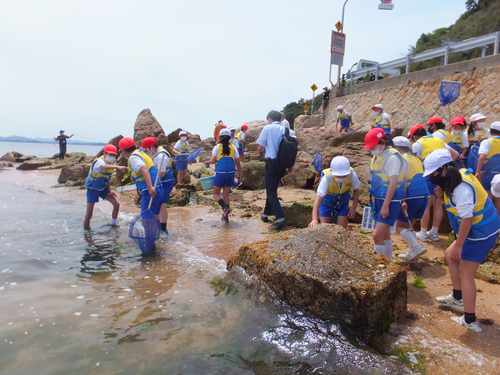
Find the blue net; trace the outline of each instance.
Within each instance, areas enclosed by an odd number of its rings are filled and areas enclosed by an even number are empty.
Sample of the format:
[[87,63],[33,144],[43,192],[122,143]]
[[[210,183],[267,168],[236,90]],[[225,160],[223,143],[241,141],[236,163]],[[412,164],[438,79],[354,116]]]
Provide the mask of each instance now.
[[447,81],[442,81],[439,91],[439,98],[442,106],[448,105],[457,99],[460,93],[461,85],[459,82]]
[[318,172],[322,172],[323,168],[323,158],[321,153],[317,153],[314,157],[313,161],[313,165],[316,171]]
[[204,148],[198,148],[190,154],[189,155],[187,158],[187,160],[190,164],[194,159],[196,159],[202,150]]
[[130,225],[129,232],[129,237],[131,237],[141,250],[143,254],[150,254],[154,251],[155,241],[159,238],[160,230],[160,223],[151,210],[144,211],[133,219]]

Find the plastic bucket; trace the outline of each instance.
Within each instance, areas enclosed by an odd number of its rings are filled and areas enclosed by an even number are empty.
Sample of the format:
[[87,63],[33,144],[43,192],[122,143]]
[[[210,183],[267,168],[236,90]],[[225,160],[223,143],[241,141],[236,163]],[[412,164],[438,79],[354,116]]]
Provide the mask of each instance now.
[[[213,189],[215,175],[207,176],[208,177],[199,178],[199,174],[202,169],[206,167],[202,166],[198,171],[197,174],[197,178],[201,185],[203,190],[206,190]],[[214,170],[211,168],[210,168],[210,169]]]

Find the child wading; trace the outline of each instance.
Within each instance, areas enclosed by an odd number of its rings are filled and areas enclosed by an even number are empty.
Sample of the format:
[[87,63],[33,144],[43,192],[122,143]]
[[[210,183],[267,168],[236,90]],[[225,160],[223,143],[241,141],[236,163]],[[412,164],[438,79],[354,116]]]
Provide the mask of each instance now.
[[188,163],[187,159],[189,152],[188,133],[185,131],[180,131],[179,134],[180,140],[177,141],[172,151],[176,154],[175,158],[177,174],[177,183],[182,184],[187,172],[187,167]]
[[494,246],[500,230],[500,219],[491,200],[480,183],[469,170],[456,168],[449,151],[445,150],[436,150],[427,157],[424,162],[424,176],[431,176],[431,181],[437,185],[436,196],[443,197],[449,220],[457,239],[446,249],[445,256],[449,269],[453,290],[450,295],[435,298],[441,305],[450,306],[464,311],[464,315],[450,317],[456,322],[476,332],[483,331],[476,320],[475,310],[476,290],[474,278],[479,265]]
[[[220,138],[219,144],[216,145],[213,149],[211,159],[204,164],[208,168],[211,164],[215,163],[215,173],[216,171],[213,190],[214,198],[223,209],[222,218],[223,221],[228,221],[228,217],[231,211],[229,197],[231,188],[234,182],[234,176],[237,169],[237,179],[241,181],[241,168],[239,160],[239,155],[237,150],[231,142],[231,131],[227,129],[222,129],[219,134]],[[221,196],[221,189],[223,193]]]
[[369,150],[373,156],[370,162],[370,194],[374,197],[373,211],[374,219],[377,223],[373,234],[375,251],[385,255],[388,259],[392,259],[393,247],[390,230],[397,218],[400,211],[401,202],[404,198],[405,188],[405,174],[403,157],[392,147],[392,142],[386,135],[384,130],[379,128],[373,128],[365,135],[365,150]]
[[400,258],[409,261],[416,260],[428,250],[425,247],[419,244],[415,231],[411,230],[416,221],[422,218],[426,208],[429,194],[426,180],[423,176],[423,165],[420,159],[410,153],[410,149],[411,143],[407,138],[399,136],[393,139],[394,146],[402,155],[405,161],[406,183],[405,199],[402,204],[396,223],[396,229],[409,245],[410,251],[404,254],[400,254]]
[[[358,203],[360,182],[355,172],[350,166],[349,160],[343,156],[338,156],[333,159],[329,169],[324,169],[317,191],[317,196],[313,208],[312,220],[308,227],[313,227],[320,223],[331,223],[333,219],[337,218],[337,224],[347,228],[347,224],[348,218],[353,219],[356,214],[356,208]],[[353,205],[349,211],[349,202],[351,195],[351,190],[353,190]]]
[[120,151],[128,160],[128,164],[133,179],[138,189],[141,193],[141,213],[147,210],[151,199],[153,198],[150,210],[158,217],[161,206],[163,194],[162,186],[158,184],[155,189],[154,185],[158,171],[151,159],[143,149],[137,150],[136,148],[135,141],[129,137],[124,137],[119,142]]
[[116,194],[111,191],[109,183],[110,177],[114,170],[126,171],[128,167],[112,165],[117,155],[117,150],[115,146],[110,143],[103,148],[103,155],[94,161],[91,166],[85,184],[87,191],[87,208],[84,220],[84,229],[90,229],[90,222],[93,215],[94,206],[99,200],[99,198],[109,201],[113,206],[111,225],[115,225],[119,210],[120,204],[116,198]]
[[161,206],[159,216],[161,227],[161,233],[167,235],[168,235],[167,225],[168,217],[167,205],[169,202],[171,192],[175,183],[175,181],[172,169],[172,158],[163,145],[158,147],[157,142],[155,137],[147,137],[142,141],[141,148],[145,150],[148,155],[153,158],[153,162],[158,170],[161,181],[161,185],[163,190],[163,194],[161,198]]

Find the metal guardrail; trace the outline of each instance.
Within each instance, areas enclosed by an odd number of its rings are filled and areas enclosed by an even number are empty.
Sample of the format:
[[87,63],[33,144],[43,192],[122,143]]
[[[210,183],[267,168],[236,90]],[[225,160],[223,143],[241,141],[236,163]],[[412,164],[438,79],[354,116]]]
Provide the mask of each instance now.
[[493,44],[494,46],[494,55],[499,54],[500,42],[500,31],[497,32],[465,40],[426,51],[377,65],[374,67],[349,72],[348,78],[355,81],[366,76],[367,71],[371,74],[375,74],[375,80],[378,80],[379,70],[386,68],[395,68],[403,66],[406,66],[406,73],[410,73],[410,64],[427,60],[438,57],[444,56],[444,65],[448,65],[449,57],[451,53],[463,52],[472,48],[482,48],[482,57],[486,57],[486,49],[488,45]]

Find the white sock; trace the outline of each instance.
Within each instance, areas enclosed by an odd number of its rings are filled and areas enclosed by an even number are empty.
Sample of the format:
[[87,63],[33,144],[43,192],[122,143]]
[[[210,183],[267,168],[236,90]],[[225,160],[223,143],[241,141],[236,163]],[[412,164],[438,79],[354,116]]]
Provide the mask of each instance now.
[[439,227],[434,227],[434,225],[430,231],[430,233],[437,234],[438,234],[438,231]]
[[385,245],[385,254],[388,259],[392,259],[393,249],[393,241],[391,240],[386,240],[384,241]]
[[403,229],[400,233],[401,237],[410,245],[410,251],[412,248],[416,248],[415,249],[419,247],[419,244],[417,239],[414,233],[408,229]]
[[375,243],[374,248],[374,250],[379,253],[385,255],[385,245],[376,245]]
[[426,234],[427,233],[427,229],[422,227],[421,228],[420,233],[422,233]]
[[115,225],[116,224],[116,220],[118,220],[113,218],[111,220],[111,225]]

